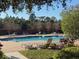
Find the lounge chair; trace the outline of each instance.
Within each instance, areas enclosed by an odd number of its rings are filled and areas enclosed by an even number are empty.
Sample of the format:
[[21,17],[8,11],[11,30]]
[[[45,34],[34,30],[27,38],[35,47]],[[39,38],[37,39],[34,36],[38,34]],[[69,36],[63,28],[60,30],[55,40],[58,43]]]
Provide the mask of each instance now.
[[48,39],[47,44],[51,44],[52,43],[52,39],[50,39],[52,38]]
[[38,47],[38,45],[36,44],[32,44],[26,45],[27,44],[24,45],[25,49],[37,49]]
[[44,45],[41,45],[40,48],[45,48],[43,49],[50,47],[48,46],[52,43],[52,39],[50,38],[46,41],[48,42]]
[[29,49],[37,49],[44,48],[42,49],[48,48],[51,43],[52,43],[52,39],[50,39],[52,38],[48,39],[46,44],[44,45],[39,45],[35,44],[31,45],[28,45],[24,48]]
[[27,48],[30,49],[37,49],[39,47],[35,44],[34,44],[29,47]]

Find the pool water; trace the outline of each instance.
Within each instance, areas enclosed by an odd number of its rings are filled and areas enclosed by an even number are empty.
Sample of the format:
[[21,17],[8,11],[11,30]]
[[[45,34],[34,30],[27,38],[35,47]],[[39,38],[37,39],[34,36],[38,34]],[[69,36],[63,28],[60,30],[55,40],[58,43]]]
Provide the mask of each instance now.
[[35,41],[42,40],[46,41],[50,38],[52,38],[54,40],[59,40],[65,37],[62,36],[29,36],[25,37],[13,38],[1,39],[1,41],[14,41],[18,42],[23,41]]

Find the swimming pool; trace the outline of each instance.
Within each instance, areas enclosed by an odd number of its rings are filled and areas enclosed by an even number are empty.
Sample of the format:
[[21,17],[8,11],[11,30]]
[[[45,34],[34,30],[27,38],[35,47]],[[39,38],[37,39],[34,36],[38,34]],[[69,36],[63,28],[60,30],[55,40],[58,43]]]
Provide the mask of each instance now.
[[52,38],[54,40],[59,40],[65,37],[61,36],[28,36],[26,37],[22,37],[16,38],[12,38],[0,39],[2,41],[14,41],[18,42],[25,41],[33,41],[44,40],[45,41],[49,39],[50,38]]

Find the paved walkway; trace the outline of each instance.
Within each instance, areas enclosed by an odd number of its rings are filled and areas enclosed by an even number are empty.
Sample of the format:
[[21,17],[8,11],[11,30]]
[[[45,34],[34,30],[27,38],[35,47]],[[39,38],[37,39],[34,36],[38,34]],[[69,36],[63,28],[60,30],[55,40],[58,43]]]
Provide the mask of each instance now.
[[23,48],[22,43],[16,42],[8,42],[4,41],[6,42],[1,42],[3,46],[2,49],[3,52],[5,53],[10,52],[14,52],[24,50],[24,46]]
[[4,54],[12,59],[29,59],[27,58],[18,52],[10,52],[8,53],[4,53]]

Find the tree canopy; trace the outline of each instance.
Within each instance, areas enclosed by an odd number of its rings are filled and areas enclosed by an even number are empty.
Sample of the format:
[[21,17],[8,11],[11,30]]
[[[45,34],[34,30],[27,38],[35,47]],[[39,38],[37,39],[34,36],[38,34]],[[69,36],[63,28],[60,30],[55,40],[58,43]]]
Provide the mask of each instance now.
[[[60,32],[59,28],[60,29],[61,29],[59,24],[58,23],[57,21],[56,23],[56,18],[54,16],[50,17],[38,17],[33,14],[32,16],[31,14],[28,20],[22,19],[24,18],[13,17],[9,17],[3,18],[5,19],[0,18],[0,35],[13,34],[14,34],[14,33],[18,35],[19,34],[35,34],[41,32],[41,34],[46,34],[44,33],[48,34],[46,33],[52,33],[56,31]],[[57,25],[56,26],[56,24],[57,24]],[[56,28],[55,29],[55,27],[56,27]]]
[[61,26],[64,33],[67,37],[75,39],[79,39],[79,8],[73,7],[75,8],[71,8],[70,10],[63,11],[62,14],[62,21]]
[[44,4],[45,5],[48,7],[49,6],[53,6],[56,2],[58,5],[58,7],[60,3],[64,8],[66,6],[67,2],[68,1],[70,0],[0,0],[0,12],[3,11],[4,11],[8,10],[11,5],[14,12],[18,10],[18,11],[22,11],[24,9],[28,11],[29,12],[31,12],[34,7],[37,6],[37,9],[40,10]]

